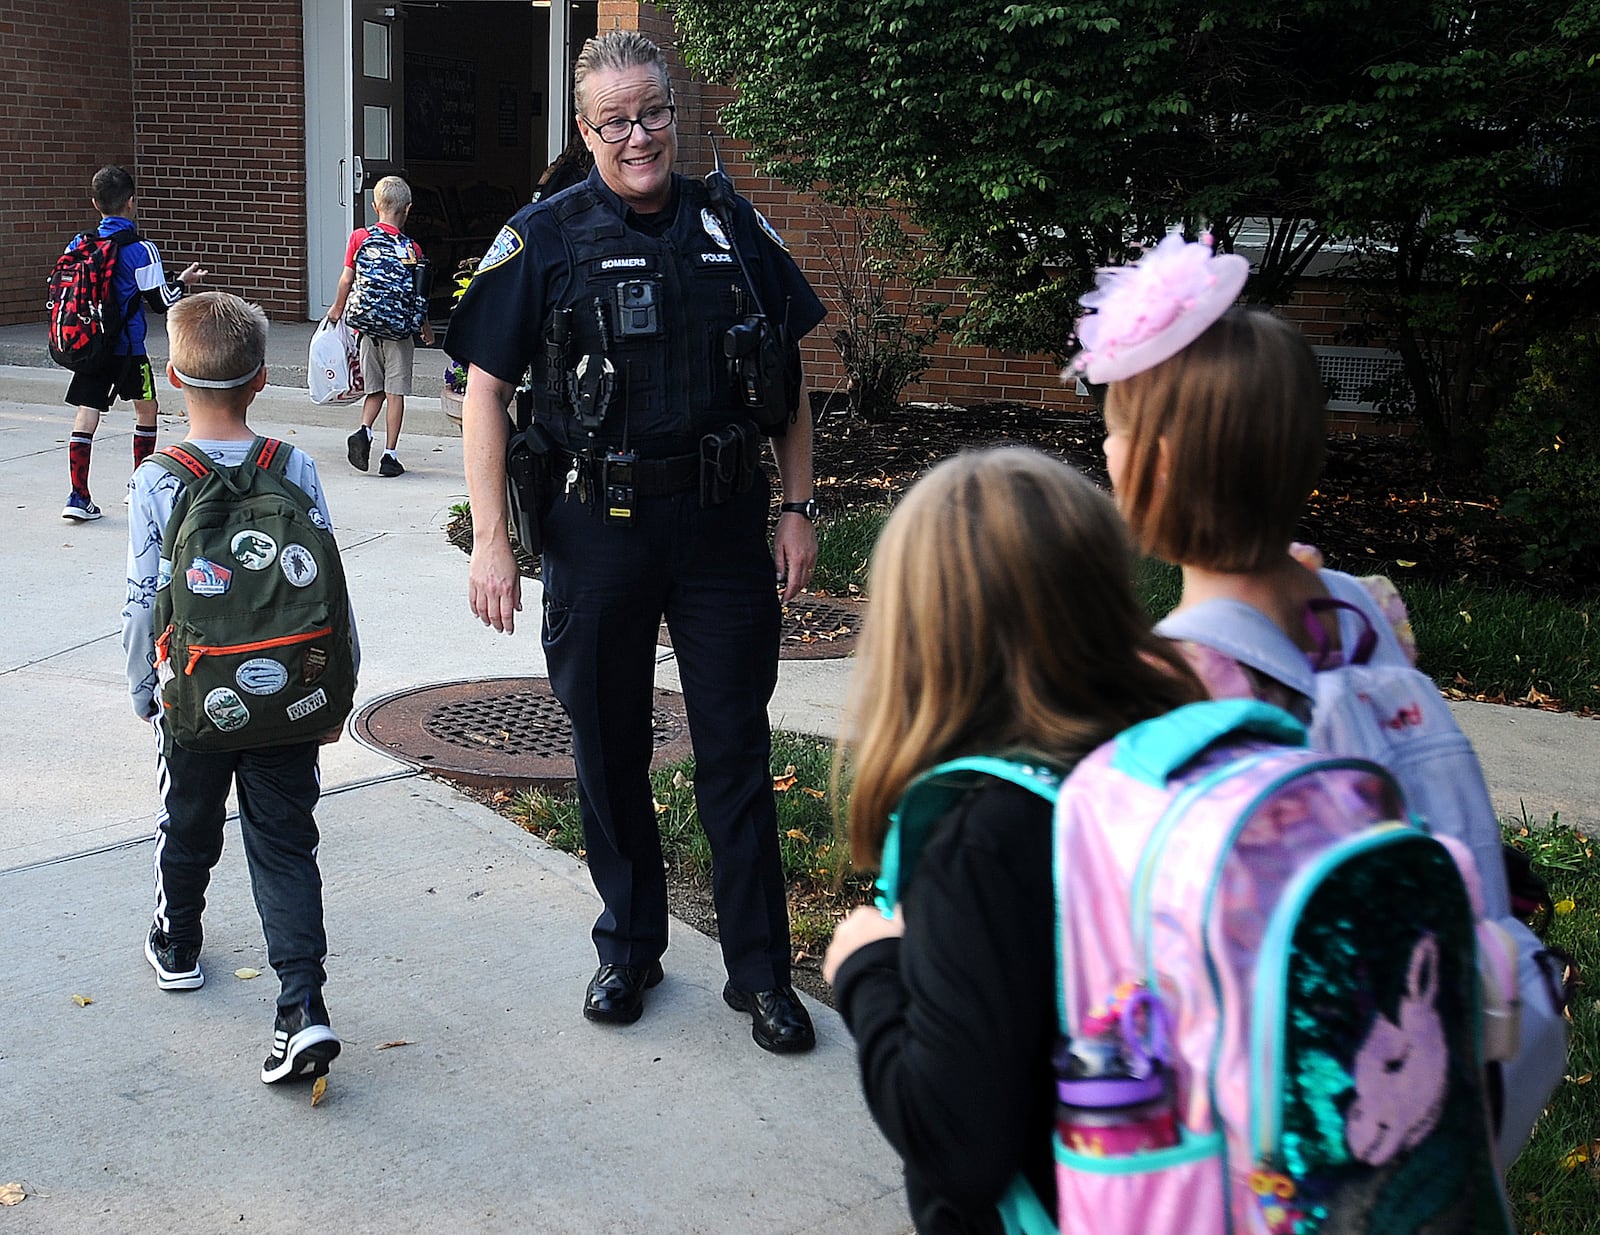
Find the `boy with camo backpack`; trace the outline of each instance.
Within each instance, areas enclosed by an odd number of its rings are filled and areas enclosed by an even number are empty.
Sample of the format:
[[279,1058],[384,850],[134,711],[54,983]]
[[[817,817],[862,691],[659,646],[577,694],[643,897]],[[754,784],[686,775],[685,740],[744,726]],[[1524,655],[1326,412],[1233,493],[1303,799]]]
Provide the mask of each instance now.
[[328,319],[337,323],[341,318],[360,335],[361,366],[365,390],[361,423],[348,439],[347,456],[357,470],[368,471],[374,424],[387,403],[385,446],[379,466],[379,476],[396,477],[405,472],[396,455],[406,396],[412,393],[414,335],[419,334],[424,344],[431,346],[435,337],[427,316],[425,266],[420,247],[402,232],[413,200],[409,185],[398,176],[387,176],[373,188],[373,203],[379,221],[370,227],[356,228],[346,245],[345,264]]

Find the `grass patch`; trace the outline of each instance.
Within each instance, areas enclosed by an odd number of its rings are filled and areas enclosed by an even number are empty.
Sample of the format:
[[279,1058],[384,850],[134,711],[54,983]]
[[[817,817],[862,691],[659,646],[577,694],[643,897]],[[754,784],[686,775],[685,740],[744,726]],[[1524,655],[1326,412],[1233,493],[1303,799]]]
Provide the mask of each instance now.
[[889,514],[889,506],[852,510],[824,519],[818,530],[818,558],[812,578],[812,588],[817,591],[843,596],[864,592],[867,584],[867,567],[873,547]]
[[1537,703],[1556,700],[1566,709],[1600,709],[1600,621],[1600,603],[1582,605],[1520,589],[1493,589],[1462,583],[1407,582],[1401,588],[1412,617],[1418,644],[1419,662],[1443,687],[1456,687],[1471,696]]
[[[1600,1082],[1593,1079],[1600,1068],[1600,1003],[1591,984],[1581,985],[1571,1008],[1567,1076],[1534,1129],[1532,1139],[1507,1174],[1507,1192],[1518,1232],[1528,1235],[1591,1235],[1600,1230]],[[1547,941],[1571,953],[1582,975],[1600,973],[1600,864],[1595,860],[1593,839],[1553,820],[1537,827],[1526,821],[1506,825],[1506,841],[1526,852],[1549,885],[1556,908],[1545,934]]]
[[[1462,698],[1558,705],[1562,710],[1600,712],[1600,598],[1588,605],[1516,588],[1491,588],[1465,583],[1439,583],[1396,579],[1410,613],[1418,648],[1418,665],[1444,689]],[[1148,559],[1141,562],[1135,577],[1139,592],[1150,613],[1159,619],[1176,606],[1181,590],[1181,572],[1168,564]]]
[[[832,743],[812,736],[776,730],[773,735],[772,775],[775,789],[781,857],[789,892],[792,943],[797,951],[820,956],[841,914],[866,898],[871,881],[849,871],[847,853],[834,832],[830,779]],[[698,819],[693,793],[694,761],[691,757],[652,773],[652,786],[669,880],[710,890],[711,848]],[[583,837],[575,793],[552,794],[544,791],[526,791],[516,795],[506,809],[509,818],[558,849],[582,857]]]

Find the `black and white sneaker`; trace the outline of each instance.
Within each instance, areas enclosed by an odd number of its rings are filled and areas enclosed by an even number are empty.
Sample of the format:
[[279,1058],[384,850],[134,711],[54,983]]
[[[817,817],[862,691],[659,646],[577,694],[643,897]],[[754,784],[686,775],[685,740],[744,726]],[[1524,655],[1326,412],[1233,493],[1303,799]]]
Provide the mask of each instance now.
[[173,942],[153,923],[145,944],[145,957],[156,973],[158,987],[163,990],[190,990],[200,988],[204,982],[204,976],[198,961],[201,948]]
[[279,1008],[275,1021],[272,1051],[263,1063],[260,1077],[263,1083],[270,1084],[292,1077],[326,1075],[330,1063],[341,1051],[340,1041],[328,1025],[328,1015],[320,996],[308,996],[301,1004],[287,1011]]

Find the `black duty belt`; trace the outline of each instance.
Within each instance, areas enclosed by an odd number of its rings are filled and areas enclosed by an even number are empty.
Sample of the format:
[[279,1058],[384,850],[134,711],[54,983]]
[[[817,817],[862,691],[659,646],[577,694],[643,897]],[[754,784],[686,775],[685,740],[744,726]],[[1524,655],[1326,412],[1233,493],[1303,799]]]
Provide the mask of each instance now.
[[[674,494],[698,489],[700,485],[701,459],[697,453],[657,459],[640,459],[634,463],[634,485],[637,496],[657,496]],[[574,460],[574,456],[566,455],[559,466],[564,472]]]

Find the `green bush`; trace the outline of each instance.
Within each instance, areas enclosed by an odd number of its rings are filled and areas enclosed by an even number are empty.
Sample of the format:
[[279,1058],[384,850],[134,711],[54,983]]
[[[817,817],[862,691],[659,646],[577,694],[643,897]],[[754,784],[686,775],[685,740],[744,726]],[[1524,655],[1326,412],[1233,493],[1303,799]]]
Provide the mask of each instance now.
[[1486,463],[1502,498],[1502,514],[1524,538],[1523,564],[1530,569],[1567,567],[1600,549],[1600,331],[1591,329],[1543,339],[1529,350],[1531,371],[1489,430]]

